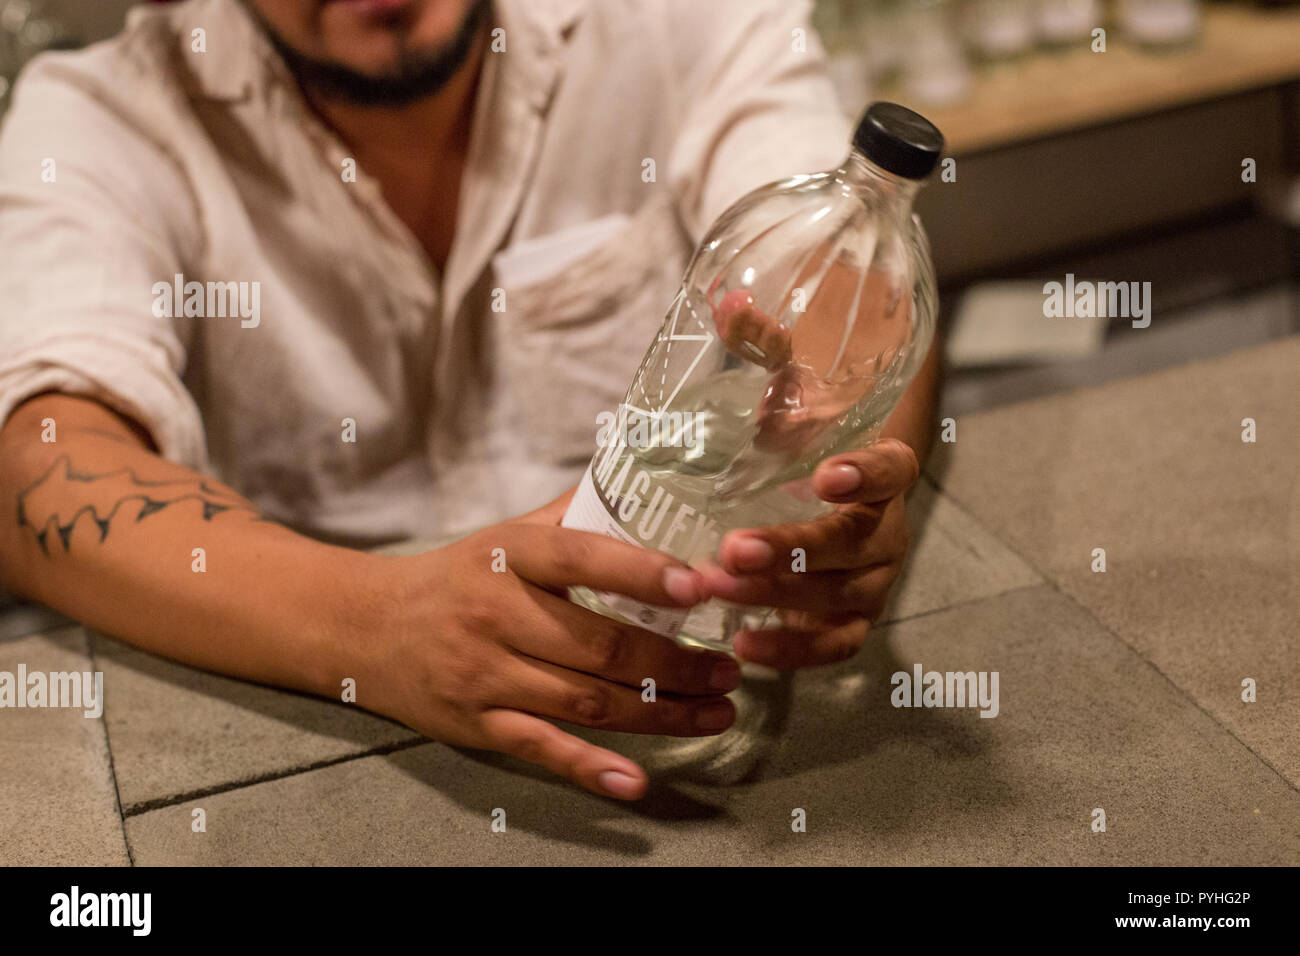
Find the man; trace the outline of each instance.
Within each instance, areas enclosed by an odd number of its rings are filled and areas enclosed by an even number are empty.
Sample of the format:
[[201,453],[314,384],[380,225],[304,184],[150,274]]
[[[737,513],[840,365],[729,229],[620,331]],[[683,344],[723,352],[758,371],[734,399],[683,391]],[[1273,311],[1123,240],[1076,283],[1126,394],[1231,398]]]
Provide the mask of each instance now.
[[[760,182],[835,165],[848,141],[804,7],[784,0],[587,2],[566,0],[193,0],[138,12],[121,37],[87,51],[39,59],[20,83],[0,141],[0,302],[0,579],[7,588],[145,648],[200,667],[334,697],[351,677],[359,703],[449,744],[501,750],[543,765],[598,793],[634,800],[648,785],[636,763],[564,732],[542,717],[636,733],[717,734],[732,723],[737,663],[595,615],[564,600],[567,585],[612,590],[649,603],[688,607],[714,596],[783,609],[781,628],[737,636],[740,658],[785,668],[850,656],[879,612],[907,545],[902,495],[915,479],[933,415],[934,355],[886,428],[891,440],[823,463],[813,486],[842,510],[815,522],[729,534],[707,574],[661,554],[557,526],[593,445],[599,411],[615,407],[675,288],[693,243],[729,203]],[[383,557],[357,549],[405,537],[475,532],[420,557]],[[808,571],[783,575],[777,556],[804,547]],[[661,691],[653,707],[639,696],[646,675]]]

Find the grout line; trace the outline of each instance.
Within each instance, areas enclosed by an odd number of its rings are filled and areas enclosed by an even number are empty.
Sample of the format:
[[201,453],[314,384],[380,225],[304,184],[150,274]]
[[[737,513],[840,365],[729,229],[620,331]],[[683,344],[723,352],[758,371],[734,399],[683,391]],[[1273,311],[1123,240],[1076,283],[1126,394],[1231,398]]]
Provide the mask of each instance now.
[[[107,696],[106,693],[100,717],[108,759],[110,775],[113,784],[116,806],[122,836],[130,867],[136,866],[133,851],[126,831],[125,820],[126,816],[123,809],[109,732]],[[93,672],[98,670],[94,639],[87,628],[81,626],[81,631],[86,644],[87,655]]]
[[1041,581],[1018,585],[996,592],[959,600],[953,603],[919,612],[902,617],[891,618],[877,623],[872,626],[872,630],[889,628],[897,624],[910,622],[970,605],[1024,591],[1041,587],[1048,583],[1045,579]]
[[1015,546],[990,529],[953,495],[944,489],[934,477],[923,471],[925,476],[940,494],[947,498],[951,503],[996,538],[1013,553],[1036,571],[1051,588],[1082,611],[1101,629],[1133,654],[1162,678],[1182,697],[1273,772],[1292,790],[1300,794],[1300,784],[1295,783],[1272,762],[1240,737],[1235,731],[1209,710],[1194,696],[1160,668],[1156,663],[1098,617],[1095,611],[1061,588],[1057,580],[1052,576],[1047,574],[1033,561]]
[[359,752],[326,759],[303,765],[266,773],[251,777],[139,802],[126,807],[123,815],[124,819],[198,799],[281,779],[371,756],[380,756],[402,751],[433,742],[430,738],[421,737],[382,746]]

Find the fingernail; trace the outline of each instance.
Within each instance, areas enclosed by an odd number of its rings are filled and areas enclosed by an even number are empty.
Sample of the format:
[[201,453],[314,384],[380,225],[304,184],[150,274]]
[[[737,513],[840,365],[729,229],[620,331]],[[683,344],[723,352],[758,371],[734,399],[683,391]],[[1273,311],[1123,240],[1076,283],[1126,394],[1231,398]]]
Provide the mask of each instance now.
[[734,718],[734,711],[731,705],[723,703],[718,703],[704,708],[697,713],[696,722],[698,729],[706,731],[715,731],[722,730],[731,725]]
[[607,770],[598,775],[598,784],[608,793],[615,796],[629,798],[635,797],[639,786],[639,781],[635,778],[619,771]]
[[697,573],[679,567],[671,566],[665,569],[663,576],[663,586],[668,595],[677,603],[683,605],[692,605],[700,602],[702,595]]
[[827,493],[834,495],[841,495],[848,494],[856,490],[861,486],[863,479],[862,472],[856,467],[846,464],[842,464],[830,468],[824,481]]
[[734,659],[727,657],[715,664],[712,670],[709,681],[709,690],[721,692],[727,692],[736,688],[740,682],[740,669],[738,664]]
[[730,549],[734,564],[738,570],[753,571],[761,570],[769,566],[774,557],[774,551],[771,545],[761,539],[750,537],[742,537],[733,540]]

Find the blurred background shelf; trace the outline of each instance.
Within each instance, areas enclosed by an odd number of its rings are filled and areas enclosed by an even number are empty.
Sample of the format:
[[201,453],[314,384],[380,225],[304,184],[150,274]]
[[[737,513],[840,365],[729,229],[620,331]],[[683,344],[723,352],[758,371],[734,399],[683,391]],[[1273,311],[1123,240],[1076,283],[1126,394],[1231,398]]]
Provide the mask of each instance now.
[[1200,38],[1187,47],[1162,52],[1132,45],[1115,30],[1108,30],[1106,53],[1094,53],[1087,45],[1063,51],[1036,51],[1013,60],[982,65],[974,74],[970,93],[954,105],[938,106],[919,101],[892,82],[881,89],[880,95],[921,111],[946,132],[951,155],[958,156],[1122,120],[1190,104],[1279,85],[1300,79],[1300,8],[1263,9],[1249,6],[1211,4],[1205,7]]
[[[923,189],[915,205],[931,239],[940,286],[941,318],[951,344],[943,413],[957,414],[1170,365],[1300,333],[1300,6],[1162,0],[817,0],[817,19],[845,111],[854,115],[871,99],[890,99],[920,111],[944,131],[954,166]],[[1088,331],[1042,315],[1043,283],[1063,280],[1068,272],[1082,279],[1151,283],[1152,325],[1144,330],[1114,319]],[[1135,2],[1178,37],[1167,47],[1134,42]],[[1044,14],[1051,5],[1077,14],[1070,44],[1044,42]],[[1104,29],[1105,52],[1093,52],[1098,27]],[[1011,49],[989,55],[998,42]]]

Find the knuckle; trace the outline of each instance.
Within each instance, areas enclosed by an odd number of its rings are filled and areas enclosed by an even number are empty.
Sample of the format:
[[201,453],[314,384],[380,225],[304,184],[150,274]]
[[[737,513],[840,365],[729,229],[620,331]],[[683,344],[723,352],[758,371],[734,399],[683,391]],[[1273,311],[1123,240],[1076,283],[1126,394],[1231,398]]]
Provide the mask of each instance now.
[[870,537],[875,525],[875,517],[869,509],[860,507],[847,507],[827,515],[825,523],[821,525],[814,544],[822,548],[835,547],[850,549],[860,546]]
[[607,692],[597,687],[590,687],[571,691],[564,706],[565,711],[575,717],[580,724],[596,727],[603,726],[611,720],[613,713],[612,703]]
[[543,762],[546,751],[545,739],[541,729],[531,729],[515,731],[499,742],[502,750],[525,761],[536,764]]
[[878,512],[870,508],[864,507],[851,507],[840,510],[837,514],[840,518],[840,531],[849,541],[857,543],[869,538],[879,524],[880,516]]
[[862,463],[864,471],[869,480],[874,480],[883,485],[892,485],[896,483],[911,484],[919,477],[919,463],[913,449],[905,443],[896,439],[891,439],[878,445],[875,455],[864,456],[868,459]]
[[869,611],[883,602],[883,593],[887,591],[887,586],[883,588],[870,575],[847,579],[836,600],[840,607],[857,611]]
[[628,659],[631,645],[629,636],[615,625],[603,625],[589,635],[589,649],[593,664],[602,674],[612,674],[620,671]]
[[888,459],[881,453],[863,455],[856,464],[863,474],[863,488],[869,490],[879,489],[882,485],[889,483],[890,469]]
[[457,654],[449,657],[442,664],[441,683],[460,705],[472,709],[488,704],[492,695],[492,679],[487,668],[479,662],[466,655]]
[[591,543],[585,539],[584,535],[564,534],[555,536],[550,553],[550,561],[555,572],[563,576],[570,577],[580,574],[587,565],[592,549]]
[[475,636],[484,637],[492,636],[497,632],[499,624],[499,604],[489,600],[484,596],[470,596],[462,600],[457,611],[457,621],[464,631]]

